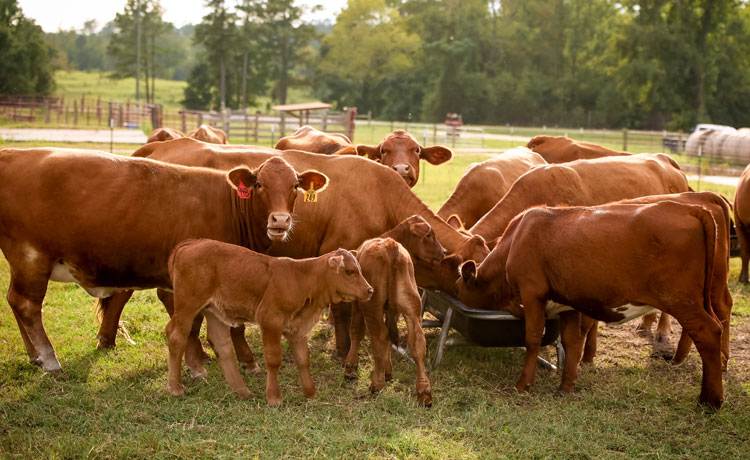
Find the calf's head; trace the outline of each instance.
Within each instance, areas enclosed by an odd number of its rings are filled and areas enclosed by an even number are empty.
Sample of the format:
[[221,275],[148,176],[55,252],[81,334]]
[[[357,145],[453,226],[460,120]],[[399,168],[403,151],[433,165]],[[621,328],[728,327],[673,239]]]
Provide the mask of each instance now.
[[267,160],[256,169],[251,171],[247,166],[239,166],[228,172],[227,176],[231,186],[235,189],[240,199],[250,199],[250,217],[256,225],[265,219],[266,223],[266,234],[271,241],[285,241],[289,236],[293,226],[293,220],[292,215],[297,197],[303,192],[312,189],[316,192],[323,191],[329,179],[323,174],[312,169],[298,174],[290,164],[280,157],[272,157]]
[[434,165],[439,165],[451,159],[452,155],[451,150],[441,146],[422,147],[412,135],[403,130],[397,130],[386,136],[382,142],[376,146],[357,145],[356,149],[359,155],[368,157],[373,160],[378,161],[384,165],[390,167],[400,174],[407,184],[412,187],[416,184],[419,177],[419,160],[423,159]]
[[332,303],[351,302],[356,300],[363,301],[369,300],[375,291],[362,275],[360,266],[354,255],[348,251],[343,249],[339,249],[328,254],[325,282],[330,294]]
[[435,265],[439,264],[445,256],[446,251],[437,240],[431,226],[425,219],[418,215],[414,215],[406,219],[394,229],[397,236],[401,236],[399,241],[408,251],[414,262],[420,261],[428,264]]

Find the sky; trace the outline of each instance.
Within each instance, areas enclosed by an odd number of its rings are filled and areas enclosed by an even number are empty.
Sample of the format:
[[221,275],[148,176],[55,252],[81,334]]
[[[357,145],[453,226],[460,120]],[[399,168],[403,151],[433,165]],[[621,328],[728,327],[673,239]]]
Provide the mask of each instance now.
[[[33,19],[42,27],[45,32],[55,32],[59,29],[67,30],[71,28],[80,29],[87,20],[96,19],[99,28],[114,18],[116,13],[122,11],[125,4],[125,0],[17,0],[25,16]],[[207,12],[204,7],[204,0],[161,0],[161,4],[165,11],[164,19],[178,27],[191,23],[197,24]],[[297,4],[307,6],[321,5],[324,10],[306,16],[310,20],[317,20],[330,19],[333,23],[337,14],[346,4],[346,0],[298,0]],[[227,4],[233,4],[234,0],[228,0]]]

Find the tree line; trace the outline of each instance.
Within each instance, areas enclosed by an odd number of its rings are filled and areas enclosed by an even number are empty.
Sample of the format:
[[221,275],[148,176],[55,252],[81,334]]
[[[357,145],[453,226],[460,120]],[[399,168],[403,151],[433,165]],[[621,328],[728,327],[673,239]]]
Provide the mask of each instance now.
[[[744,0],[350,0],[333,23],[306,23],[306,11],[293,0],[205,0],[209,13],[194,27],[179,29],[163,21],[159,0],[126,0],[123,11],[99,32],[90,31],[49,33],[46,40],[57,50],[58,66],[64,55],[67,65],[103,69],[117,76],[142,75],[146,97],[154,98],[153,77],[187,79],[184,103],[189,108],[253,108],[259,96],[269,95],[274,102],[285,104],[289,88],[302,86],[315,98],[342,106],[355,106],[377,118],[438,122],[449,112],[459,112],[467,123],[687,129],[700,122],[750,126],[750,5]],[[7,14],[0,17],[0,40],[4,35]],[[134,44],[140,39],[140,57],[136,58]],[[0,0],[0,5],[14,5],[16,0]]]

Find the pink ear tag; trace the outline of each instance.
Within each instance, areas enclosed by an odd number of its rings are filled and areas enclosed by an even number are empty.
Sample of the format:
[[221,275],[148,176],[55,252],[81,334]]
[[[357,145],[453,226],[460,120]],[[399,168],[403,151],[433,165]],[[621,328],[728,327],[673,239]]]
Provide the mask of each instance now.
[[240,183],[237,189],[237,193],[240,199],[249,199],[250,197],[250,190],[247,186],[246,187],[240,179]]

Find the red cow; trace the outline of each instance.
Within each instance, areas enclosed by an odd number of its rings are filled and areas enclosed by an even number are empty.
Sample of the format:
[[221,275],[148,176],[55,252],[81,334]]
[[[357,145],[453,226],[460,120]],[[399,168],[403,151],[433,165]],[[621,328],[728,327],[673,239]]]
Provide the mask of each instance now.
[[187,133],[186,137],[193,138],[204,142],[216,144],[228,144],[226,134],[223,130],[207,125],[203,124]]
[[576,140],[561,136],[557,136],[540,135],[531,139],[527,144],[528,148],[540,154],[549,163],[563,163],[583,159],[590,159],[614,156],[618,156],[631,155],[628,152],[612,150],[602,146],[592,143]]
[[343,155],[347,154],[352,155],[357,155],[357,150],[346,135],[338,133],[329,133],[320,131],[310,126],[302,126],[296,130],[294,134],[290,136],[283,137],[276,143],[275,148],[279,150],[299,150],[313,153]]

